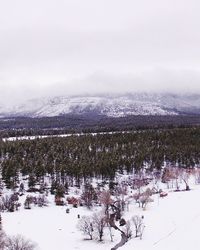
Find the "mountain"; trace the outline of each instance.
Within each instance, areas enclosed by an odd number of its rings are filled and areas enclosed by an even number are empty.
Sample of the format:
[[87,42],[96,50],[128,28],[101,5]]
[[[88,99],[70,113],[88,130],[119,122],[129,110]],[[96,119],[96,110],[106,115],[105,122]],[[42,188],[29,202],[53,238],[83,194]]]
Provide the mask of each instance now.
[[190,114],[200,114],[200,94],[183,95],[173,94],[160,94],[138,93],[133,94],[111,95],[78,96],[67,97],[65,96],[30,100],[16,107],[9,108],[0,107],[0,117],[13,116],[43,117],[61,116],[67,114],[83,114],[104,115],[110,117],[121,117],[131,115],[167,115]]

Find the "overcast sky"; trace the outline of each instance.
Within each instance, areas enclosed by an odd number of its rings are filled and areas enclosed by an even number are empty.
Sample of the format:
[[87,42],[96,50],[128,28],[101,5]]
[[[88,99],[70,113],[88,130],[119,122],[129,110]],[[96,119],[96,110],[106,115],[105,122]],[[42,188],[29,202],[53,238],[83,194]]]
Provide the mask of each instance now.
[[200,92],[200,4],[200,0],[0,0],[0,101],[12,102],[17,100],[48,95],[66,95],[102,92],[153,91],[169,91]]

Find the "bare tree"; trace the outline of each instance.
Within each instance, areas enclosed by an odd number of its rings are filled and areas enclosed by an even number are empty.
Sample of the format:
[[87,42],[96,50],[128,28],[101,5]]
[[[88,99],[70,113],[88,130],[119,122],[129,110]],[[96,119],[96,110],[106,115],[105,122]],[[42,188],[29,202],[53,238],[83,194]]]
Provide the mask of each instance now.
[[89,239],[92,240],[93,238],[94,229],[93,228],[93,222],[91,217],[87,216],[83,216],[79,221],[77,226],[80,231],[85,235],[89,236]]
[[151,197],[152,193],[151,189],[147,188],[145,192],[143,192],[139,198],[139,203],[141,203],[143,209],[145,209],[148,203],[153,202],[153,199]]
[[99,199],[100,203],[104,205],[105,207],[105,214],[109,214],[108,213],[109,206],[113,203],[113,199],[112,201],[110,191],[103,191],[100,195]]
[[93,219],[93,223],[94,231],[96,235],[100,242],[101,241],[102,241],[103,236],[104,232],[104,229],[106,225],[106,216],[102,213],[95,213],[92,218]]
[[161,174],[161,171],[155,170],[155,172],[154,170],[152,174],[153,178],[153,185],[154,185],[153,189],[154,189],[156,193],[158,193],[160,189]]
[[172,167],[168,168],[170,169],[170,175],[171,175],[170,179],[171,177],[172,187],[174,186],[173,184],[175,180],[175,185],[176,191],[179,191],[180,189],[179,183],[180,179],[180,171],[179,167]]
[[84,190],[81,196],[81,198],[83,201],[86,207],[89,209],[92,207],[93,203],[93,201],[97,199],[97,195],[95,190],[91,184],[86,184],[84,188]]
[[31,195],[27,195],[24,203],[24,208],[27,209],[31,209],[31,205],[34,204],[36,204],[36,197],[35,197]]
[[132,219],[135,231],[135,237],[142,237],[144,226],[143,219],[144,218],[137,215],[136,214],[133,218],[132,216]]
[[110,237],[111,242],[113,242],[113,237],[112,228],[109,224],[108,226]]
[[139,193],[134,193],[136,194],[132,194],[134,195],[132,196],[135,201],[135,202],[139,204],[139,208],[140,206],[140,200],[141,194]]
[[[162,182],[167,184],[167,188],[173,188],[173,182],[179,174],[179,170],[178,172],[176,172],[174,167],[168,166],[170,167],[166,167],[163,172],[162,178]],[[171,182],[171,187],[170,185]]]
[[122,201],[120,202],[121,204],[121,210],[124,211],[126,203],[125,198],[125,197],[127,194],[127,184],[124,182],[120,184],[115,188],[115,192],[114,194],[116,197],[116,199]]
[[1,230],[0,231],[0,250],[4,250],[6,245],[6,237],[5,233]]
[[185,190],[188,191],[190,190],[189,184],[189,180],[190,176],[191,175],[190,170],[182,168],[180,168],[179,173],[180,171],[180,176],[181,180],[185,183]]
[[24,237],[20,235],[16,235],[18,236],[7,237],[6,243],[5,250],[34,250],[36,246],[35,245],[34,243],[29,240],[22,238]]
[[46,197],[45,195],[39,195],[37,198],[37,205],[40,207],[47,206],[49,202]]
[[14,193],[10,195],[8,195],[2,196],[0,199],[0,211],[6,211],[13,212],[19,208],[20,204],[18,201],[19,200],[18,195],[19,194]]
[[128,239],[132,237],[132,236],[131,222],[130,221],[126,221],[126,223],[125,227],[123,231]]

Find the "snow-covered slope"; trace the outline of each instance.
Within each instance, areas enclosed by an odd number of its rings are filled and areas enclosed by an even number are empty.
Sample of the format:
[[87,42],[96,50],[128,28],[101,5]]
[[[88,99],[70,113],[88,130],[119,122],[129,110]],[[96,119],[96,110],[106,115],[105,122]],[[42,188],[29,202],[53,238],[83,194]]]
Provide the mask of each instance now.
[[67,114],[80,114],[91,113],[100,115],[104,115],[112,117],[117,117],[131,115],[174,115],[182,113],[191,113],[200,114],[200,95],[155,94],[139,93],[135,94],[117,95],[113,96],[111,95],[97,96],[84,96],[64,97],[66,96],[59,97],[39,99],[30,100],[25,103],[14,108],[10,108],[9,110],[4,110],[1,106],[0,113],[1,116],[29,116],[33,117],[56,116]]

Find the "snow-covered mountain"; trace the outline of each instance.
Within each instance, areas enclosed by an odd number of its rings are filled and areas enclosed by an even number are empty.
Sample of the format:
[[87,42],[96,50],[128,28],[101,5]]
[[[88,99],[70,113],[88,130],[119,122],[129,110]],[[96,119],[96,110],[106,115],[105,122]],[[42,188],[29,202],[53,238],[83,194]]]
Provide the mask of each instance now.
[[161,94],[134,93],[136,94],[113,95],[78,96],[68,97],[65,96],[30,100],[25,103],[16,107],[7,109],[3,107],[0,107],[0,116],[27,116],[32,117],[57,116],[67,114],[91,114],[104,115],[112,117],[118,117],[130,115],[174,115],[186,113],[189,114],[200,114],[200,94],[193,95]]

